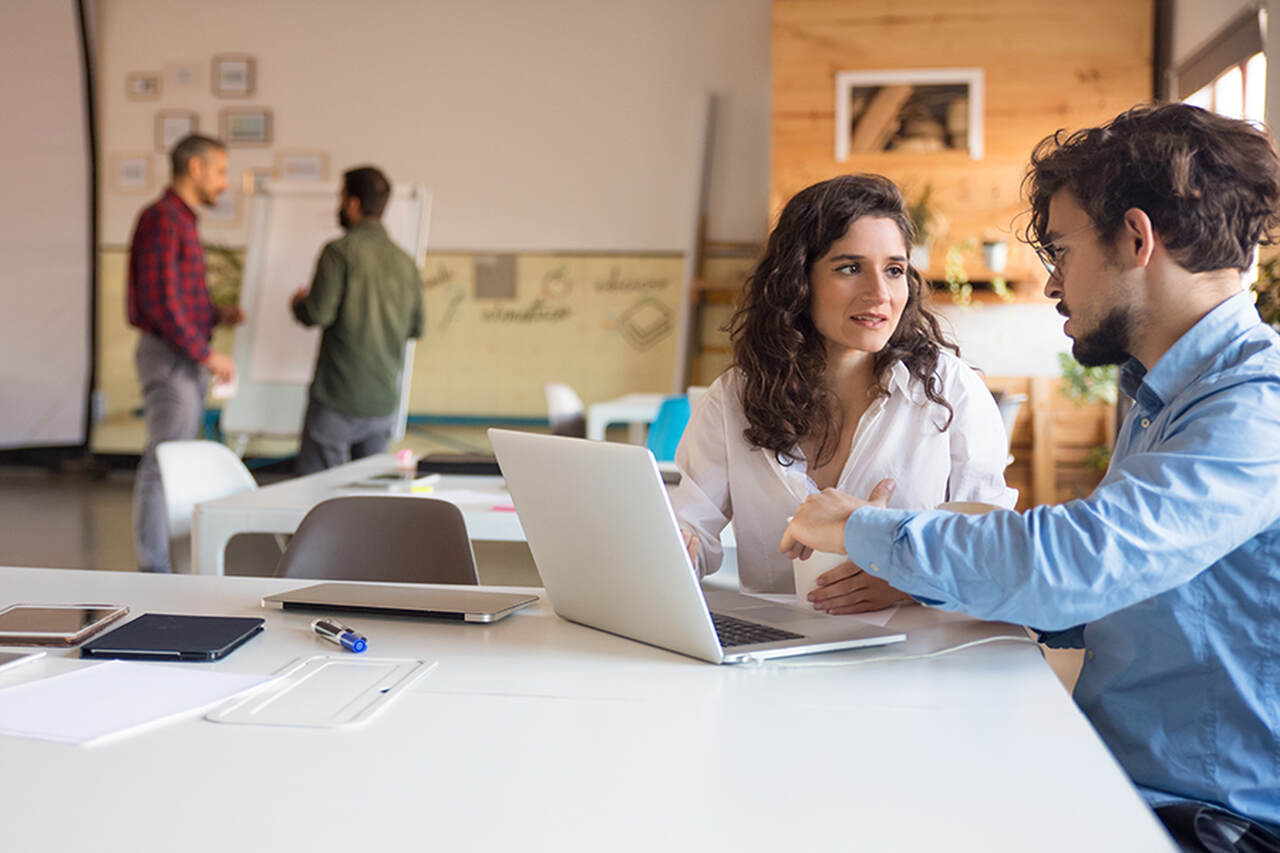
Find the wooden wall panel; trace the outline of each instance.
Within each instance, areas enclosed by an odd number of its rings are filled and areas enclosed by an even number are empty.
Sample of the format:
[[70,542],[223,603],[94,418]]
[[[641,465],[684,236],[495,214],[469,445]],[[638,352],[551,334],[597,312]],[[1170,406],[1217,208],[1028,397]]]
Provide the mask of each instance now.
[[[950,223],[942,245],[933,248],[931,274],[940,277],[947,244],[1020,230],[1023,205],[1018,191],[1030,152],[1040,139],[1060,128],[1072,129],[1098,124],[1151,95],[1152,0],[964,0],[773,0],[773,92],[771,212],[774,217],[786,200],[809,184],[844,172],[871,171],[888,175],[912,194],[932,183],[935,199]],[[837,71],[981,66],[985,73],[985,159],[976,162],[962,152],[856,154],[842,164],[834,161],[834,90]],[[1032,254],[1023,246],[1011,245],[1008,279],[1036,281],[1043,277]]]

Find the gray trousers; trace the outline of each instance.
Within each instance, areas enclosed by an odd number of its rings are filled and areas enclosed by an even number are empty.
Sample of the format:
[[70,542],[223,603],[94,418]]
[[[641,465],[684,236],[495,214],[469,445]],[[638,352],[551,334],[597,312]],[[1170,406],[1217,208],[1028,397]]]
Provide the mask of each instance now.
[[171,572],[166,507],[155,452],[156,447],[160,442],[172,440],[190,440],[198,437],[202,423],[208,371],[155,336],[144,333],[140,337],[135,358],[143,395],[147,440],[135,477],[133,500],[133,524],[135,555],[141,572]]
[[305,416],[301,444],[297,459],[297,472],[301,475],[313,473],[385,451],[389,445],[395,421],[395,414],[379,417],[363,417],[344,414],[310,398]]

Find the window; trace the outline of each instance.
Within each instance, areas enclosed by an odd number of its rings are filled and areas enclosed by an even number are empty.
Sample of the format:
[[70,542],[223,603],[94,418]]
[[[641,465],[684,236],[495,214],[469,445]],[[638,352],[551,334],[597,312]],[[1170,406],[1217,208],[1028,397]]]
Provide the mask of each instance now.
[[1185,103],[1211,110],[1228,117],[1261,122],[1264,118],[1266,85],[1266,55],[1260,52],[1226,69],[1213,80],[1184,99]]

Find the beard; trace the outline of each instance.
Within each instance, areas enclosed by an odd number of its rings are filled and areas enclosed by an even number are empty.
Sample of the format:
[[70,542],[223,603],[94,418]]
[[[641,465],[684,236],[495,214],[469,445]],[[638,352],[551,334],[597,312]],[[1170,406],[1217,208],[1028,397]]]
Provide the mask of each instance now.
[[350,230],[351,226],[351,222],[345,210],[346,209],[340,209],[338,213],[338,220],[339,224],[343,230]]
[[[1095,328],[1073,339],[1072,354],[1083,367],[1093,367],[1122,364],[1130,359],[1132,319],[1127,310],[1118,307],[1112,309]],[[1059,304],[1058,311],[1066,316],[1070,316],[1065,304]]]

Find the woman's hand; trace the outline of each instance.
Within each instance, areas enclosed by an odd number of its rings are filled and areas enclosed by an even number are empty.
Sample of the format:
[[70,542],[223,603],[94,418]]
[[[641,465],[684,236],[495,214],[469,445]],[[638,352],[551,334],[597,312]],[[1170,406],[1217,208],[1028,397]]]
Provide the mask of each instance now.
[[849,560],[818,576],[818,586],[807,598],[815,609],[832,614],[848,614],[880,610],[895,604],[914,600],[892,587],[886,582],[863,571]]
[[700,549],[700,541],[696,535],[681,527],[681,532],[687,552],[694,567],[696,568],[698,563],[698,556]]

